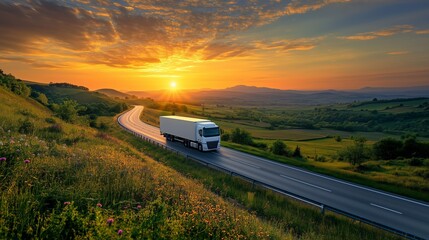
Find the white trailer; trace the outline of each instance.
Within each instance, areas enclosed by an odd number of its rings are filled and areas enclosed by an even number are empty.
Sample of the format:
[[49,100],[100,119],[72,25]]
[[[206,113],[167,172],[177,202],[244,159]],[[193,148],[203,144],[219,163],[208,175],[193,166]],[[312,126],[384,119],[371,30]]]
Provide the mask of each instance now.
[[219,127],[213,122],[209,120],[186,117],[176,116],[160,116],[160,131],[162,136],[166,137],[167,141],[178,141],[183,143],[186,147],[191,147],[196,148],[201,151],[219,150],[220,146],[220,134]]

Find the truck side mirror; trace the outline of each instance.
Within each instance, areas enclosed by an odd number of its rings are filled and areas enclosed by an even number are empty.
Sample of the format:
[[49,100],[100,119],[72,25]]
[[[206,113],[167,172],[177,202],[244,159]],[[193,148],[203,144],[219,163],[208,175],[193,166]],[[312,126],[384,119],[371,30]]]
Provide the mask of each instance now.
[[202,129],[199,130],[199,135],[202,136]]

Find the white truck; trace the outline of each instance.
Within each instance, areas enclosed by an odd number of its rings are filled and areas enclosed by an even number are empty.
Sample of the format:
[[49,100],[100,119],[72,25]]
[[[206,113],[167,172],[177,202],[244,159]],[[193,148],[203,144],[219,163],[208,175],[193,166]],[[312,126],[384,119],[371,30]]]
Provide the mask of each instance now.
[[209,120],[186,117],[176,116],[160,116],[160,131],[162,136],[166,137],[167,141],[176,141],[183,142],[185,147],[191,147],[196,148],[200,151],[205,151],[218,150],[220,147],[220,134],[219,127],[213,122]]

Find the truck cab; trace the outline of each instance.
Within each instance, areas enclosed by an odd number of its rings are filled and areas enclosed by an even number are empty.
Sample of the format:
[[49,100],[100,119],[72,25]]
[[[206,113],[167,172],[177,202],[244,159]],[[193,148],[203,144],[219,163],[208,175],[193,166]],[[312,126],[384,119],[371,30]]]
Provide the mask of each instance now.
[[218,126],[212,122],[203,122],[198,125],[198,136],[197,140],[201,147],[197,148],[201,151],[205,151],[216,150],[220,148],[220,131]]

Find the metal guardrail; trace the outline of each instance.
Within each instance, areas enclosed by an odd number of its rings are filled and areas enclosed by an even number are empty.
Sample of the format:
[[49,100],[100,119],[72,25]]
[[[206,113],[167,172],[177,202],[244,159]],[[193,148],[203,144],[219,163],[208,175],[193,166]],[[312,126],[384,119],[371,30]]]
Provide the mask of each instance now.
[[259,181],[238,173],[229,170],[223,167],[209,162],[203,159],[200,159],[190,156],[183,152],[177,150],[173,148],[169,147],[162,143],[146,136],[142,134],[132,131],[128,129],[119,122],[120,115],[117,120],[119,125],[125,130],[133,135],[142,139],[145,141],[158,146],[166,150],[171,151],[186,158],[194,161],[204,165],[211,168],[230,174],[231,176],[235,176],[239,177],[244,180],[250,182],[253,186],[257,185],[287,196],[297,200],[319,208],[322,214],[326,211],[330,211],[350,218],[379,228],[401,236],[409,239],[424,240],[423,238],[414,235],[373,221],[344,211],[339,209],[299,195],[285,190]]

